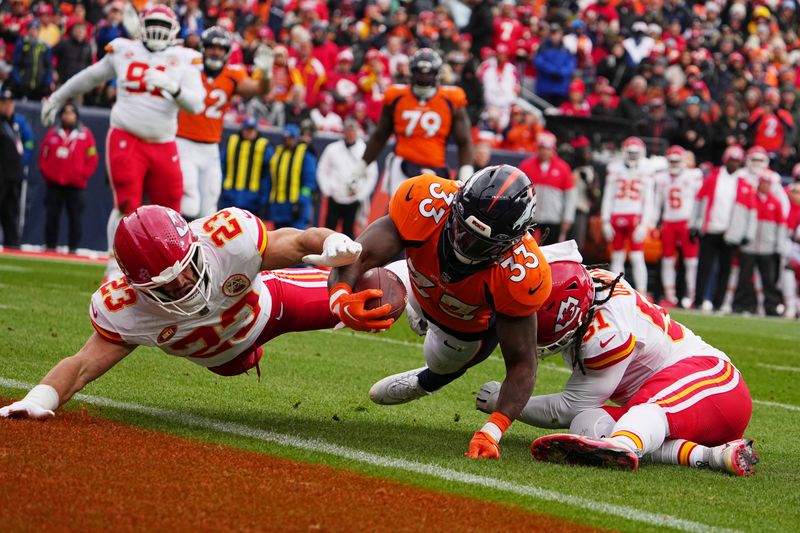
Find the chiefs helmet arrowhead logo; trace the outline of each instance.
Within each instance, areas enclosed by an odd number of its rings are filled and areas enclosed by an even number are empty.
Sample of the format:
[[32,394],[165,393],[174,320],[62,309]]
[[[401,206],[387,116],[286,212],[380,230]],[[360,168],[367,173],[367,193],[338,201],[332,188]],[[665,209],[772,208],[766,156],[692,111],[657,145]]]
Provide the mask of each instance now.
[[579,301],[570,295],[567,299],[562,301],[559,308],[554,330],[556,334],[562,331],[577,320],[579,307],[578,308]]

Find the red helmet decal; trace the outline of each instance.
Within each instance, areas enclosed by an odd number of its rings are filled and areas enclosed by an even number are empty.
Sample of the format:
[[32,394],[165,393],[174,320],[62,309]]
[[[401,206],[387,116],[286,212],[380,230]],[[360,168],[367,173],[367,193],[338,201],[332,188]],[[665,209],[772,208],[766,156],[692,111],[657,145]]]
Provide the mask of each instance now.
[[555,323],[554,332],[559,333],[575,322],[578,318],[580,309],[579,305],[580,303],[578,299],[570,295],[566,300],[562,300],[560,303]]

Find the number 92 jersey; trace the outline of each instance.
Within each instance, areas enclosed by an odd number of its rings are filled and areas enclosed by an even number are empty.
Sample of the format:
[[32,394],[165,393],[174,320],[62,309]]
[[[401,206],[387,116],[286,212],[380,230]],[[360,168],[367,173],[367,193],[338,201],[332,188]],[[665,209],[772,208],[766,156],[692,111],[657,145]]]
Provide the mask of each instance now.
[[93,294],[90,306],[90,319],[97,333],[110,343],[155,346],[170,354],[183,357],[204,367],[215,367],[226,363],[253,345],[266,325],[272,309],[272,299],[264,283],[260,269],[267,246],[267,231],[262,221],[247,211],[236,208],[229,208],[190,223],[190,228],[197,235],[204,254],[212,286],[207,313],[184,316],[169,312],[148,297],[130,287],[124,277],[109,280]]
[[441,273],[440,242],[444,237],[444,228],[460,183],[430,175],[422,175],[405,181],[391,199],[389,214],[405,246],[406,258],[414,296],[428,319],[446,330],[464,334],[481,333],[489,329],[494,313],[518,317],[528,316],[535,313],[549,295],[552,283],[550,269],[534,238],[529,233],[496,263],[454,282]]
[[434,168],[440,168],[446,166],[445,155],[447,140],[451,132],[456,111],[466,106],[467,102],[465,93],[460,87],[440,86],[430,100],[420,101],[411,91],[411,87],[407,85],[391,85],[385,94],[384,103],[391,110],[396,140],[395,152],[398,156],[417,164]]

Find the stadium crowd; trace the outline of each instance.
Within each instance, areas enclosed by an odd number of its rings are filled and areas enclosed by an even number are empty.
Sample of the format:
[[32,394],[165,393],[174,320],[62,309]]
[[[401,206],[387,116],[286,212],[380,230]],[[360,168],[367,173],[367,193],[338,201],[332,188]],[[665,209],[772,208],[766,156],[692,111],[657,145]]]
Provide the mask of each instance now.
[[[358,128],[361,137],[375,131],[389,85],[410,82],[409,60],[417,49],[430,46],[442,55],[441,82],[463,88],[475,149],[475,168],[486,166],[497,149],[536,154],[521,164],[537,185],[540,196],[539,224],[547,229],[542,238],[554,241],[573,236],[586,248],[621,235],[603,201],[620,182],[605,178],[618,154],[621,138],[588,136],[547,126],[565,117],[586,118],[624,125],[645,142],[653,193],[637,214],[641,226],[659,227],[665,199],[656,174],[668,176],[667,147],[681,147],[685,164],[672,175],[696,168],[706,177],[737,173],[727,163],[737,160],[752,191],[745,206],[752,223],[733,239],[720,238],[738,200],[716,197],[725,218],[713,209],[715,194],[706,190],[705,217],[685,221],[693,245],[700,239],[699,264],[688,262],[689,279],[697,268],[698,298],[693,298],[694,282],[675,282],[675,267],[666,269],[665,303],[677,304],[674,284],[696,306],[726,307],[724,286],[707,282],[714,272],[724,273],[737,261],[747,275],[756,263],[762,276],[783,283],[786,314],[795,315],[786,285],[795,286],[783,273],[790,260],[800,201],[793,182],[800,179],[800,166],[795,166],[800,139],[795,125],[800,117],[800,38],[797,33],[798,7],[796,0],[680,2],[676,0],[551,2],[517,0],[452,2],[408,1],[298,0],[265,2],[184,0],[173,4],[181,24],[180,36],[187,47],[199,48],[201,32],[215,24],[235,36],[228,63],[243,64],[256,78],[255,51],[265,43],[275,51],[270,91],[247,100],[234,94],[227,118],[228,124],[261,125],[289,127],[287,138],[305,140],[315,131],[341,132]],[[12,0],[0,6],[0,77],[18,98],[40,99],[101,57],[112,39],[127,35],[125,18],[130,6],[118,0],[53,3]],[[628,254],[634,274],[642,277],[638,246],[659,236],[634,231],[613,250]],[[114,79],[84,95],[82,104],[113,105],[116,89]],[[756,312],[750,278],[745,274],[735,303],[728,302],[735,310]],[[765,313],[777,314],[777,285],[762,279]],[[352,225],[352,202],[366,202],[364,192],[344,191],[347,226]],[[762,236],[776,204],[781,216],[769,221],[782,235],[770,240]],[[327,196],[339,185],[320,184]],[[769,251],[755,244],[770,241]],[[685,259],[687,244],[678,242]]]

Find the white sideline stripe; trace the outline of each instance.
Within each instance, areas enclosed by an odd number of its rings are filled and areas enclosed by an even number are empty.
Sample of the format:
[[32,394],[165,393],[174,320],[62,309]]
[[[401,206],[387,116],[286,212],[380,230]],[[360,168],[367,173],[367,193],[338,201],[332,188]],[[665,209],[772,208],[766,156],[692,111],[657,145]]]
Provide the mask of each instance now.
[[800,372],[800,367],[786,366],[776,365],[761,363],[756,363],[756,367],[757,366],[774,370],[793,372]]
[[791,405],[768,401],[752,400],[754,404],[772,407],[776,407],[793,411],[800,411],[800,406]]
[[[663,526],[686,532],[740,533],[736,530],[720,528],[668,515],[640,510],[635,508],[595,501],[550,490],[531,485],[521,485],[485,476],[466,473],[429,464],[383,456],[326,442],[320,439],[310,439],[268,431],[249,426],[163,409],[112,400],[107,398],[76,393],[74,399],[94,405],[138,413],[187,426],[206,429],[274,443],[281,445],[340,457],[380,467],[397,469],[470,485],[475,485],[542,500],[557,502],[656,526]],[[0,377],[0,386],[18,389],[31,389],[33,384]]]

